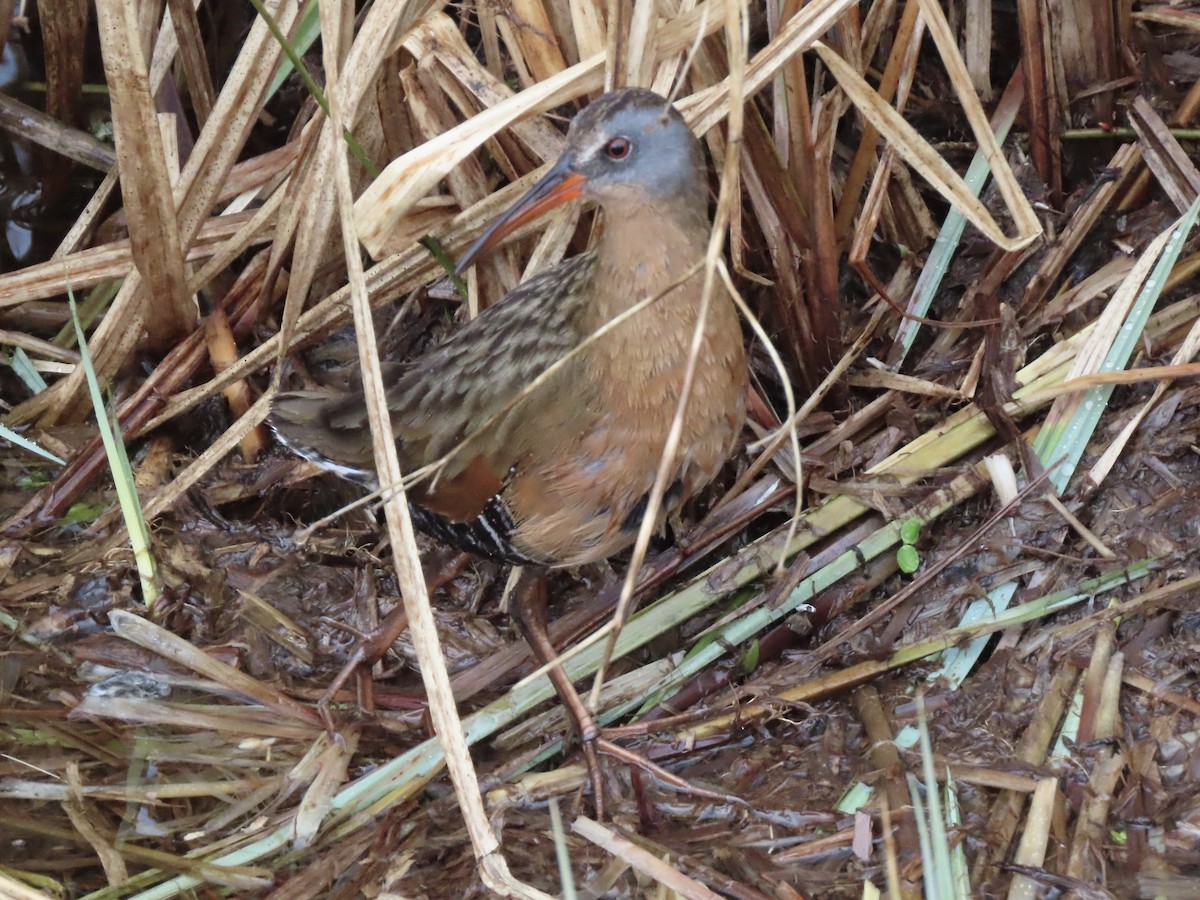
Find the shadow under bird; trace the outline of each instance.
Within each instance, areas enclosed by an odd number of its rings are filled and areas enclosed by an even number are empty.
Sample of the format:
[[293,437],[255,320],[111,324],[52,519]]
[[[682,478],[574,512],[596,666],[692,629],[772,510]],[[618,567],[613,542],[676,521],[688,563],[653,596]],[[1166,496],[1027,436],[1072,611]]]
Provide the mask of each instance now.
[[[453,453],[438,477],[408,491],[416,526],[460,549],[531,568],[574,566],[606,558],[633,544],[678,404],[701,303],[704,258],[710,231],[704,156],[698,140],[669,101],[646,89],[626,89],[604,94],[572,121],[563,153],[551,170],[480,237],[458,265],[461,271],[530,219],[573,199],[591,199],[603,209],[603,231],[593,248],[525,281],[436,348],[408,365],[386,391],[400,464],[408,473]],[[735,445],[744,420],[747,373],[741,330],[734,303],[718,282],[712,294],[679,445],[660,517],[668,514],[715,477]],[[281,393],[269,421],[281,441],[300,455],[360,483],[375,484],[371,438],[362,394]],[[557,656],[546,631],[544,580],[514,592],[513,615],[543,665]],[[553,667],[550,676],[583,737],[597,806],[602,802],[593,745],[596,728],[562,668]],[[573,354],[589,336],[643,299],[663,296]],[[527,386],[563,358],[563,363],[530,392]]]

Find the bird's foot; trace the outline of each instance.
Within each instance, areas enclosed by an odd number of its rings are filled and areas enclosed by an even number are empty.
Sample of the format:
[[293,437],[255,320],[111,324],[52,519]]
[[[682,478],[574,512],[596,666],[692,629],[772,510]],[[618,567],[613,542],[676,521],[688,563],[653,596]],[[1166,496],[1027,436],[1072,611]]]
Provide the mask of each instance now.
[[[330,708],[350,676],[380,661],[408,626],[407,615],[403,604],[398,604],[372,633],[360,636],[359,644],[333,680],[317,704],[317,710],[329,732],[336,735],[338,731]],[[427,590],[431,596],[461,573],[470,557],[465,553],[457,553],[450,561],[426,577]],[[374,712],[371,680],[368,676],[360,679],[358,697],[360,707],[370,714]]]
[[[402,632],[407,628],[408,620],[403,605],[397,605],[374,631],[364,636],[317,703],[317,709],[328,731],[333,733],[337,731],[331,708],[343,687],[352,675],[356,675],[364,667],[369,667],[382,658]],[[366,711],[373,714],[372,683],[368,670],[359,682],[358,703]]]
[[604,775],[597,749],[597,738],[594,734],[591,740],[585,739],[582,742],[583,753],[586,765],[592,798],[592,804],[597,820],[605,819],[606,799],[606,793]]
[[741,806],[747,806],[746,802],[737,796],[698,786],[671,772],[636,751],[626,748],[600,734],[596,734],[593,743],[594,751],[617,760],[629,766],[631,770],[644,772],[661,783],[668,785],[680,793],[713,801]]

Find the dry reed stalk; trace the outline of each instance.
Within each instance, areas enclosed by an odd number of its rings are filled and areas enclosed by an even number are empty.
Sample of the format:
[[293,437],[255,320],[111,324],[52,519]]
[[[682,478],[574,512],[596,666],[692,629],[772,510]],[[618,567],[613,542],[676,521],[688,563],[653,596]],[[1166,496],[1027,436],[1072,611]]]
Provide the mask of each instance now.
[[1195,164],[1145,98],[1140,95],[1134,99],[1130,112],[1130,122],[1139,138],[1144,159],[1150,171],[1181,214],[1186,212],[1191,203],[1200,192],[1200,173]]
[[672,866],[612,830],[584,816],[579,816],[572,824],[572,830],[617,856],[647,875],[662,886],[689,900],[717,900],[720,896]]
[[1081,807],[1072,837],[1065,872],[1067,876],[1075,879],[1091,881],[1099,875],[1095,862],[1095,848],[1104,840],[1109,808],[1114,799],[1113,793],[1127,763],[1125,753],[1114,744],[1117,734],[1123,734],[1118,707],[1124,664],[1124,653],[1116,652],[1105,658],[1097,706],[1095,738],[1102,743],[1094,754],[1087,791],[1081,798]]
[[[911,66],[912,54],[919,47],[925,27],[920,17],[920,4],[906,4],[893,38],[892,50],[877,90],[881,99],[889,103],[895,98],[902,72],[911,83],[916,68],[905,68],[906,58]],[[864,129],[853,160],[846,174],[841,199],[837,213],[837,233],[843,242],[849,235],[858,206],[858,199],[871,169],[880,137],[879,130],[869,121]],[[903,96],[896,107],[903,112]]]
[[[121,240],[71,253],[0,277],[0,307],[12,306],[35,299],[65,295],[68,283],[77,291],[126,276],[134,262],[130,240]],[[207,260],[228,239],[254,218],[247,212],[206,220],[188,254],[188,261]],[[266,237],[257,232],[253,237],[255,243],[262,243]],[[249,241],[243,241],[242,249],[249,245]]]
[[216,94],[209,71],[200,27],[195,7],[190,0],[168,0],[169,22],[175,32],[178,43],[178,53],[198,124],[202,130],[213,109]]
[[[897,847],[910,858],[919,851],[908,802],[907,788],[904,782],[905,769],[894,741],[895,734],[876,689],[868,685],[854,690],[854,698],[858,712],[871,744],[869,755],[872,766],[884,775],[881,779],[885,802],[889,807],[900,811],[892,821]],[[900,884],[900,897],[916,898],[921,896],[918,885],[908,882]]]
[[[1042,867],[1046,857],[1052,822],[1059,800],[1057,779],[1045,778],[1040,780],[1030,799],[1029,815],[1025,819],[1019,844],[1014,855],[1014,863],[1021,866],[1037,869]],[[1039,894],[1038,884],[1031,878],[1019,873],[1012,879],[1007,897],[1011,900],[1034,900]]]
[[[260,21],[253,26],[207,124],[197,142],[183,172],[174,198],[180,247],[190,245],[208,214],[219,183],[232,167],[252,125],[271,70],[270,62],[280,53],[265,24]],[[90,340],[98,379],[105,385],[134,350],[145,326],[145,310],[139,301],[142,282],[137,269],[129,273],[111,308]],[[83,371],[79,369],[21,406],[14,414],[18,422],[36,419],[43,425],[79,415],[86,402]],[[296,9],[292,3],[281,3],[277,15],[286,29]],[[147,84],[156,84],[152,70]]]
[[[1022,735],[1012,755],[1015,760],[1033,766],[1043,765],[1053,739],[1060,727],[1078,676],[1078,670],[1068,664],[1058,668],[1046,686],[1032,720]],[[1023,792],[1006,790],[997,797],[984,830],[988,838],[988,849],[977,856],[972,875],[973,884],[981,884],[988,869],[1007,857],[1009,844],[1020,825],[1020,812],[1025,800]]]
[[[52,151],[67,158],[104,172],[110,171],[115,162],[115,156],[111,148],[85,132],[66,126],[59,120],[37,109],[6,95],[0,95],[0,127],[47,151]],[[64,174],[68,169],[60,166],[53,170]]]
[[993,30],[992,26],[993,10],[992,0],[966,0],[964,16],[964,59],[974,87],[983,102],[989,102],[993,95],[990,72]]
[[1061,149],[1058,134],[1065,105],[1060,105],[1058,92],[1053,86],[1054,52],[1050,11],[1045,0],[1018,0],[1017,6],[1021,48],[1021,61],[1026,87],[1026,109],[1029,125],[1032,158],[1036,170],[1043,183],[1051,187],[1057,197],[1061,195]]
[[[86,38],[88,15],[87,0],[65,0],[61,3],[48,4],[46,9],[38,9],[46,73],[45,113],[52,119],[65,124],[75,122],[83,81],[83,55],[78,51]],[[51,194],[64,187],[66,170],[60,169],[48,171],[48,176],[54,183]],[[6,30],[11,19],[12,10],[0,8],[0,26]],[[0,46],[7,42],[0,39]]]
[[[367,410],[380,482],[398,487],[383,503],[398,581],[429,702],[429,708],[445,757],[484,883],[502,896],[541,898],[549,896],[513,878],[487,817],[477,779],[459,719],[426,588],[392,431],[367,289],[358,249],[347,150],[339,141],[331,147],[335,180],[337,204],[347,265]],[[321,11],[326,39],[324,44],[326,73],[332,85],[329,134],[339,135],[345,123],[338,87],[339,67],[337,44],[328,38],[339,11],[347,23],[353,19],[353,4],[326,4]],[[315,820],[310,827],[314,833],[320,822]],[[328,794],[341,784],[329,784]]]
[[[1118,40],[1116,15],[1113,5],[1094,4],[1087,0],[1067,0],[1052,9],[1051,24],[1055,31],[1053,38],[1057,68],[1061,73],[1061,88],[1057,96],[1058,109],[1064,113],[1068,108],[1067,99],[1084,89],[1113,84],[1122,74],[1118,57]],[[1112,122],[1114,110],[1114,91],[1110,89],[1096,92],[1091,101],[1096,118],[1101,122]]]

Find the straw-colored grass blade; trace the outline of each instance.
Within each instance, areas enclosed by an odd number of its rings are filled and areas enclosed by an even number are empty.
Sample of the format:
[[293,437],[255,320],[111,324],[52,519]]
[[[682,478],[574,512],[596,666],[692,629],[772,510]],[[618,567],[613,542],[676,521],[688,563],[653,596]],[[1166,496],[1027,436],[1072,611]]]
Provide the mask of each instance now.
[[151,551],[148,525],[142,509],[123,439],[115,418],[110,419],[88,351],[86,341],[71,296],[70,301],[73,320],[82,355],[80,368],[85,372],[89,390],[112,477],[115,485],[138,571],[145,605],[150,606],[161,596],[161,582],[156,561]]
[[393,161],[358,200],[355,206],[357,232],[372,256],[379,257],[390,229],[428,192],[450,171],[499,130],[526,116],[561,104],[583,93],[596,90],[600,86],[602,75],[602,59],[593,59],[574,66],[484,111]]
[[150,87],[148,67],[143,51],[137,4],[120,0],[103,0],[96,5],[106,73],[111,91],[113,124],[122,179],[121,187],[134,261],[145,284],[144,302],[152,308],[146,318],[152,343],[164,348],[194,328],[199,312],[188,292],[184,261],[184,244],[176,219],[171,176]]
[[[1004,234],[989,212],[964,184],[961,178],[917,133],[889,104],[885,103],[843,59],[822,44],[817,44],[818,52],[858,107],[911,165],[976,227],[998,246],[1007,250],[1017,250],[1033,241],[1042,231],[1027,201],[1020,192],[985,121],[982,128],[976,130],[976,136],[987,148],[998,182],[1010,185],[1011,190],[1002,188],[1006,202],[1017,226],[1016,234],[1011,238]],[[1007,180],[1001,174],[1002,169],[1008,172]]]
[[1139,95],[1134,101],[1130,113],[1130,122],[1138,136],[1147,165],[1163,189],[1181,214],[1186,212],[1192,201],[1200,192],[1200,172],[1191,158],[1145,98]]
[[526,67],[534,81],[542,81],[564,70],[568,65],[554,39],[555,32],[548,13],[541,0],[513,0],[512,11],[520,25],[515,30],[517,46],[509,48],[515,53],[520,53]]
[[573,822],[572,830],[621,858],[651,878],[663,887],[688,900],[717,900],[720,896],[661,859],[608,828],[582,815]]
[[[108,171],[114,163],[114,155],[112,149],[85,132],[66,126],[57,119],[12,97],[0,93],[0,128],[65,157],[101,171]],[[67,171],[60,166],[59,171]]]

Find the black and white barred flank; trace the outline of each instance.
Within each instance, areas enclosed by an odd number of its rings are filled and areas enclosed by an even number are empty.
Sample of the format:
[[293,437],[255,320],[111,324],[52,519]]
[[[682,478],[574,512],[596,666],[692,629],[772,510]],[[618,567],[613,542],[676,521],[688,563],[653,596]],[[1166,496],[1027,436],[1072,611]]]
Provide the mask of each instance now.
[[[540,562],[521,553],[512,542],[516,526],[502,497],[498,494],[489,500],[478,517],[470,522],[456,522],[410,501],[409,510],[415,525],[425,533],[456,548],[498,561],[516,565],[534,565]],[[298,443],[272,424],[272,430],[281,444],[299,456],[342,478],[372,490],[378,489],[378,479],[375,472],[338,463],[323,456],[313,449]]]
[[536,565],[540,562],[521,553],[512,542],[515,524],[502,498],[498,495],[489,500],[480,515],[474,520],[464,523],[455,522],[410,502],[410,511],[414,521],[422,531],[456,548],[498,561],[516,565]]

